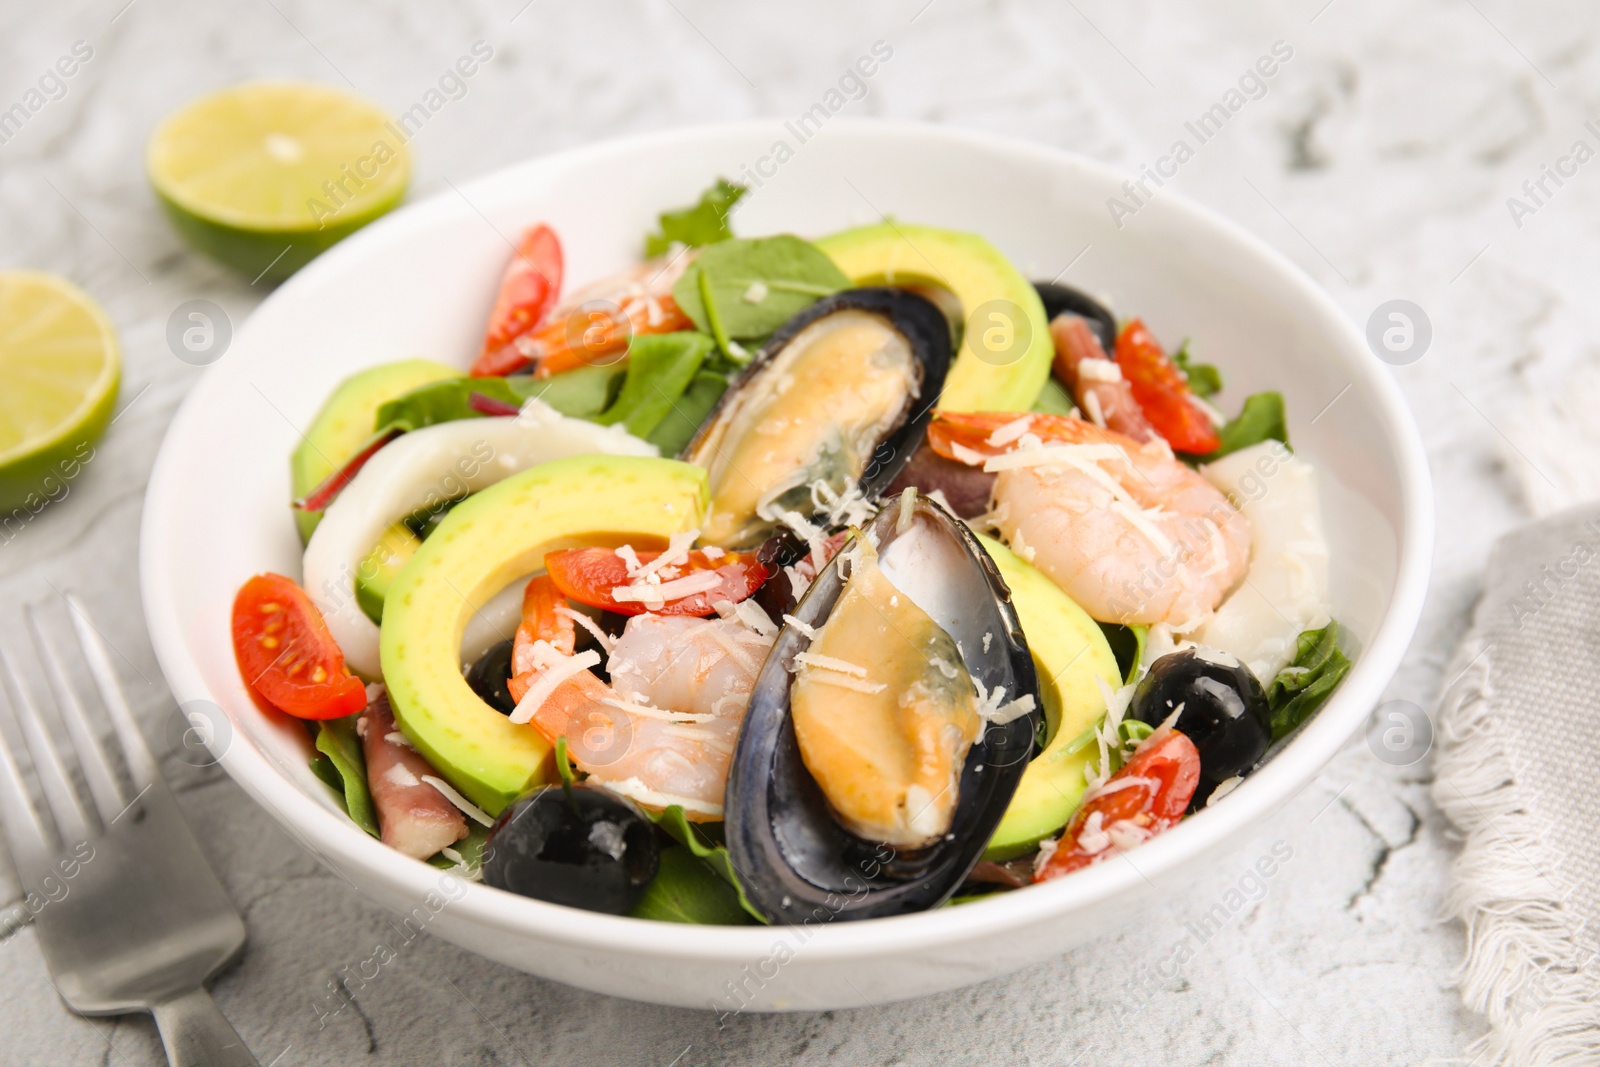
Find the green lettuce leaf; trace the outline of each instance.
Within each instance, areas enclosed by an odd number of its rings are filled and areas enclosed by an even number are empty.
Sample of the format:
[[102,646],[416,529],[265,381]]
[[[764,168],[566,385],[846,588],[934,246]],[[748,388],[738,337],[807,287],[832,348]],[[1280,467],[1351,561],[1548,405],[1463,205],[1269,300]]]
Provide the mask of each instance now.
[[471,407],[470,396],[476,393],[510,404],[520,404],[522,398],[504,378],[481,377],[448,379],[422,386],[380,406],[377,413],[375,429],[379,433],[394,429],[410,431],[441,423],[485,416]]
[[1194,362],[1193,358],[1189,351],[1189,342],[1187,338],[1170,357],[1187,378],[1190,389],[1196,396],[1207,398],[1223,390],[1223,381],[1220,371],[1214,365]]
[[593,419],[612,405],[619,391],[626,369],[625,364],[620,360],[613,364],[584,366],[561,372],[546,378],[538,378],[528,375],[511,376],[505,380],[521,401],[534,398],[541,399],[558,412],[569,417]]
[[1217,450],[1199,459],[1201,463],[1209,463],[1235,452],[1273,438],[1289,445],[1285,406],[1282,395],[1276,391],[1258,393],[1247,397],[1239,415],[1222,427],[1218,432],[1221,444]]
[[350,818],[359,826],[374,837],[379,836],[380,831],[368,787],[362,744],[355,727],[357,716],[320,721],[315,746],[330,762],[340,778],[345,806]]
[[698,858],[706,863],[715,874],[735,890],[738,902],[745,912],[762,923],[766,921],[747,900],[739,883],[726,847],[713,839],[703,825],[690,822],[681,806],[672,805],[658,816],[651,816],[656,824]]
[[645,257],[654,257],[667,253],[674,243],[695,247],[700,247],[731,239],[732,235],[727,222],[727,214],[748,189],[744,186],[719,178],[716,183],[704,192],[697,203],[681,209],[664,212],[659,215],[660,232],[646,236]]
[[1338,623],[1331,622],[1320,630],[1303,632],[1298,636],[1296,656],[1289,666],[1280,671],[1266,689],[1273,740],[1283,737],[1309,718],[1313,712],[1325,702],[1351,667],[1351,662],[1338,645]]
[[714,340],[706,334],[692,331],[634,336],[629,345],[626,376],[616,402],[595,420],[606,425],[621,423],[635,436],[647,439],[669,414],[691,384],[707,356],[715,346]]
[[729,240],[705,249],[674,285],[672,297],[702,332],[741,342],[764,338],[820,298],[849,287],[851,283],[827,255],[808,242],[789,234],[763,238]]
[[658,446],[663,456],[673,457],[680,454],[710,414],[728,387],[729,381],[725,375],[702,367],[666,416],[645,439]]
[[646,888],[642,899],[629,914],[633,917],[672,922],[707,925],[743,925],[753,923],[752,917],[741,906],[739,892],[715,872],[709,864],[686,847],[668,846],[661,851],[659,872]]

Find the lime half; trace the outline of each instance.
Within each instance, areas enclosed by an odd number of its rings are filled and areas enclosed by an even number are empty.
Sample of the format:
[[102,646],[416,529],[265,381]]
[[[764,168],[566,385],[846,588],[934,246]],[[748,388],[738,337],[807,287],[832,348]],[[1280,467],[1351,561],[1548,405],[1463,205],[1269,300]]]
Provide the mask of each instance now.
[[322,251],[399,203],[409,182],[410,163],[402,132],[382,110],[356,96],[324,85],[288,82],[245,83],[195,100],[163,121],[148,141],[146,162],[150,180],[178,230],[190,243],[253,280],[281,281]]
[[119,348],[110,320],[89,296],[66,280],[48,273],[0,271],[0,525],[0,541],[5,539],[19,510],[34,514],[47,502],[65,495],[68,483],[94,457],[93,443],[107,426],[116,400],[120,376]]

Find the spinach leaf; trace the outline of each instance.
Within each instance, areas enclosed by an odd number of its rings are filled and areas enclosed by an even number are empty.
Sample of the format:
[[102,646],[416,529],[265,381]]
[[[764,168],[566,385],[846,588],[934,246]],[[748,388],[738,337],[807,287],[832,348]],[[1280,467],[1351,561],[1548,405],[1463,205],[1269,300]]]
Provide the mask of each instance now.
[[629,345],[626,376],[615,403],[595,420],[606,425],[621,423],[636,437],[648,438],[669,414],[691,384],[705,359],[715,345],[711,337],[695,331],[682,331],[673,333],[634,336]]
[[613,364],[582,366],[544,378],[537,378],[527,375],[512,376],[505,380],[518,397],[516,403],[535,398],[540,399],[561,414],[576,418],[593,419],[607,409],[615,400],[626,370],[625,364],[620,361]]
[[1351,662],[1338,646],[1338,623],[1331,622],[1320,630],[1303,632],[1298,636],[1296,658],[1273,679],[1267,689],[1270,722],[1274,741],[1287,734],[1307,719],[1329,696],[1351,667]]
[[633,917],[672,922],[708,925],[744,925],[754,922],[741,906],[738,891],[715,873],[711,867],[686,847],[668,846],[661,851],[659,872],[646,888],[642,899],[629,914]]
[[698,247],[730,239],[732,235],[727,223],[727,215],[736,202],[747,192],[747,187],[719,178],[716,183],[704,192],[696,204],[680,209],[659,214],[660,233],[646,236],[645,257],[654,257],[667,253],[674,243]]
[[356,824],[375,838],[380,832],[367,783],[366,769],[361,740],[357,735],[355,727],[357,716],[320,721],[315,746],[331,763],[342,781],[342,790],[347,813]]
[[1210,364],[1194,362],[1189,350],[1189,340],[1185,339],[1178,349],[1170,357],[1187,378],[1190,389],[1198,397],[1207,398],[1223,390],[1223,380],[1218,368]]
[[1042,413],[1066,416],[1075,414],[1077,409],[1071,397],[1064,388],[1054,377],[1046,378],[1044,386],[1032,406],[1031,411]]
[[816,300],[851,286],[851,282],[827,255],[808,242],[789,234],[763,238],[729,240],[705,249],[673,287],[673,298],[701,331],[741,342],[765,337]]
[[1235,452],[1270,439],[1275,439],[1285,444],[1289,443],[1284,401],[1280,393],[1274,391],[1254,394],[1246,399],[1239,415],[1222,427],[1218,432],[1221,444],[1217,450],[1201,458],[1200,462],[1209,463]]
[[[451,846],[460,855],[468,870],[469,875],[481,869],[483,853],[487,845],[488,828],[470,822],[468,835]],[[431,865],[441,870],[450,870],[456,867],[456,862],[440,853],[427,860]]]
[[728,378],[724,375],[702,367],[666,416],[645,439],[659,447],[663,456],[676,456],[680,454],[709,415],[728,387]]
[[520,404],[522,399],[504,378],[484,377],[448,379],[422,386],[380,406],[376,418],[376,430],[380,432],[395,429],[410,431],[441,423],[485,416],[470,406],[470,395],[477,393],[510,404]]
[[672,805],[658,816],[651,816],[658,826],[686,848],[696,857],[706,862],[717,876],[733,887],[743,910],[760,922],[766,922],[747,900],[738,881],[726,848],[712,839],[703,824],[689,823],[682,806]]

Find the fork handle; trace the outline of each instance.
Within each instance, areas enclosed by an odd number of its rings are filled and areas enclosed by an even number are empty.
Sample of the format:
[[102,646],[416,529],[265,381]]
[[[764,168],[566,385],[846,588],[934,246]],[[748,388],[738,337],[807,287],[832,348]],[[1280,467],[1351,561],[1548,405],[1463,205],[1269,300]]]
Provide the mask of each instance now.
[[200,987],[155,1006],[152,1010],[171,1067],[259,1067],[259,1063],[250,1052],[233,1027],[217,1008],[207,989]]

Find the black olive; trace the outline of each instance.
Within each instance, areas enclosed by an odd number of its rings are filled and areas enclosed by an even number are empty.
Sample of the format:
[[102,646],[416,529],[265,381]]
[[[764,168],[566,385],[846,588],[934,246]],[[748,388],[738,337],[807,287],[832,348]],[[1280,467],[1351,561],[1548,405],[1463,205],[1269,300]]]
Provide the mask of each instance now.
[[508,807],[490,830],[481,867],[485,884],[536,899],[609,914],[625,914],[633,908],[658,870],[659,848],[651,822],[632,801],[600,788],[580,783],[566,789],[561,786],[544,787],[521,798]]
[[1085,318],[1107,354],[1113,353],[1117,331],[1116,319],[1109,310],[1093,298],[1071,287],[1051,282],[1034,282],[1034,286],[1044,304],[1047,322],[1066,311]]
[[1198,810],[1220,782],[1250,771],[1262,757],[1272,739],[1264,690],[1252,672],[1229,655],[1190,649],[1162,656],[1154,662],[1134,693],[1131,714],[1141,721],[1157,726],[1182,705],[1174,726],[1195,744],[1201,759],[1201,777],[1189,810]]
[[470,688],[483,700],[496,710],[508,716],[515,708],[517,702],[512,698],[507,685],[512,673],[511,668],[514,641],[506,640],[489,648],[468,670],[466,680]]

